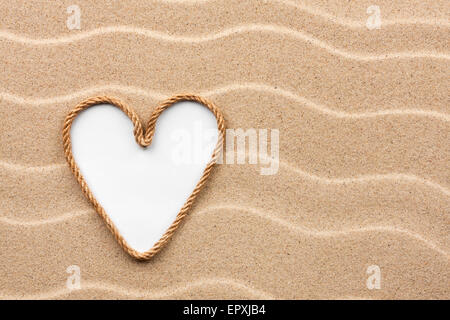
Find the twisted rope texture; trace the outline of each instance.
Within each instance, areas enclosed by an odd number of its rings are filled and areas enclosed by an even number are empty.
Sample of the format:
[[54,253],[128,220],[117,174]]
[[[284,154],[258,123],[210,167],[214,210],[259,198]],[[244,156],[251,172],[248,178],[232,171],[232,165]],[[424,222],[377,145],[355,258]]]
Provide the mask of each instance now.
[[[211,102],[199,96],[191,94],[180,94],[172,97],[159,104],[151,115],[146,128],[142,124],[138,116],[133,109],[116,98],[107,96],[101,96],[89,98],[78,104],[65,118],[63,129],[63,145],[66,159],[83,192],[88,199],[105,222],[108,228],[112,233],[117,241],[124,250],[133,257],[139,260],[147,260],[154,256],[170,239],[191,207],[195,199],[204,186],[210,174],[213,167],[221,153],[225,134],[225,122],[222,114],[219,108]],[[133,132],[137,143],[142,147],[146,147],[150,145],[155,131],[156,121],[162,112],[174,104],[183,101],[192,101],[197,102],[205,106],[213,113],[216,118],[219,132],[218,140],[210,161],[205,168],[202,176],[191,194],[177,215],[173,222],[160,239],[154,244],[152,248],[145,252],[139,252],[135,250],[128,244],[98,201],[95,198],[83,177],[73,157],[70,132],[72,124],[77,115],[84,110],[90,107],[101,104],[110,104],[116,106],[126,114],[130,119],[134,126]]]

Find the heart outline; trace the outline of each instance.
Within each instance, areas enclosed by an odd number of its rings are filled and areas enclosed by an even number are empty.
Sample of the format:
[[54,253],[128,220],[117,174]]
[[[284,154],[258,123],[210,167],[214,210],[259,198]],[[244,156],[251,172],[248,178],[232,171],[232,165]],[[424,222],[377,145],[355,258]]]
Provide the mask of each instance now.
[[[202,189],[208,178],[222,150],[225,134],[225,121],[222,113],[218,107],[213,103],[200,96],[192,94],[178,94],[161,102],[152,113],[146,128],[142,124],[141,120],[134,110],[126,104],[114,97],[104,96],[91,97],[81,102],[72,109],[65,118],[62,134],[63,138],[63,146],[66,159],[73,174],[77,180],[84,194],[95,208],[97,213],[102,218],[120,246],[130,255],[139,260],[148,260],[158,253],[162,248],[170,239],[188,212],[198,194]],[[207,164],[200,179],[197,183],[194,189],[178,213],[175,219],[158,241],[148,250],[144,252],[140,252],[132,248],[123,237],[117,228],[101,205],[95,198],[81,173],[72,153],[71,135],[70,132],[73,121],[77,117],[79,113],[91,107],[101,104],[110,104],[118,108],[125,113],[132,122],[134,126],[133,134],[137,143],[143,147],[147,147],[151,144],[155,129],[157,120],[163,111],[176,103],[183,101],[190,101],[197,102],[208,108],[214,115],[216,119],[219,132],[217,143],[210,160]]]

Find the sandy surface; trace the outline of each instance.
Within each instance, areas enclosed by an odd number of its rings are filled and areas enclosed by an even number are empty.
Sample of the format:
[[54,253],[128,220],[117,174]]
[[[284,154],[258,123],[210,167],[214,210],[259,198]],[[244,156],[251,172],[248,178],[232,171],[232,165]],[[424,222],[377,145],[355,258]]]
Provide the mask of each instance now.
[[[68,30],[66,23],[68,2],[0,2],[0,201],[0,298],[289,298],[450,299],[450,99],[450,50],[449,46],[450,8],[447,1],[379,1],[383,24],[380,30],[367,30],[365,23],[371,1],[226,1],[183,1],[95,1],[77,1],[81,9],[81,30]],[[134,261],[120,248],[84,196],[64,160],[60,130],[66,113],[78,102],[91,95],[111,94],[131,104],[145,120],[158,101],[173,94],[187,91],[202,94],[222,108],[229,128],[264,128],[280,130],[280,168],[277,175],[261,176],[257,165],[218,165],[192,210],[167,247],[148,263]],[[81,290],[71,291],[66,288],[67,266],[78,265],[81,270]],[[369,265],[379,265],[382,277],[381,290],[368,290],[366,269]]]

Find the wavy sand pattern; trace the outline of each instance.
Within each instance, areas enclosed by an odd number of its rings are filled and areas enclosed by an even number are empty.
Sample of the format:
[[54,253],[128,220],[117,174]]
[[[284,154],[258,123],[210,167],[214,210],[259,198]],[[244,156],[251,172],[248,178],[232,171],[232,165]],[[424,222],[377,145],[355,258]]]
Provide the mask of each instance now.
[[[65,3],[40,5],[29,3],[17,7],[1,1],[2,23],[0,30],[0,182],[0,261],[0,299],[96,299],[100,298],[161,299],[244,298],[267,299],[343,299],[450,298],[450,117],[448,89],[450,85],[449,45],[450,7],[446,1],[378,1],[382,15],[382,29],[369,30],[365,25],[371,1],[345,2],[341,0],[270,0],[260,1],[174,0],[115,2],[106,1],[78,1],[82,11],[82,30],[68,30],[64,22],[67,16]],[[158,100],[182,91],[193,91],[214,100],[223,110],[230,128],[274,128],[280,130],[280,171],[274,176],[261,176],[257,165],[219,165],[181,228],[164,250],[148,263],[135,262],[123,252],[82,194],[65,163],[60,139],[62,123],[67,111],[82,98],[98,94],[112,94],[132,105],[144,119]],[[82,290],[72,291],[66,288],[67,266],[79,265],[82,273]],[[382,289],[367,290],[367,266],[376,264],[382,270]]]

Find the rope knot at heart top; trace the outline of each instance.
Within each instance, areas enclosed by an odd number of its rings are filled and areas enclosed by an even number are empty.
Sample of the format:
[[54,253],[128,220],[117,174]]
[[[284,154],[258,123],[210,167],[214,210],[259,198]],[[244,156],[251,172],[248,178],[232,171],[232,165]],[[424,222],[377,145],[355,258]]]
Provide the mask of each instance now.
[[[107,226],[123,249],[133,257],[140,260],[148,260],[153,256],[166,244],[180,224],[182,220],[187,214],[194,201],[206,182],[216,161],[221,153],[225,134],[225,122],[222,114],[219,108],[211,102],[199,96],[191,94],[182,94],[171,97],[159,104],[153,112],[149,120],[146,128],[144,128],[136,112],[126,104],[115,98],[106,96],[100,96],[86,99],[69,112],[64,122],[63,131],[63,145],[66,159],[84,194],[93,205],[97,212],[103,219]],[[154,244],[152,248],[145,252],[139,252],[130,247],[103,208],[93,195],[82,175],[73,157],[70,132],[73,121],[81,111],[93,106],[101,104],[110,104],[115,106],[122,110],[130,119],[134,126],[133,132],[137,143],[142,147],[146,147],[151,144],[155,129],[157,119],[163,111],[176,103],[182,101],[191,101],[200,103],[209,109],[216,117],[219,134],[217,143],[210,160],[206,166],[200,179],[173,222],[160,239]]]

